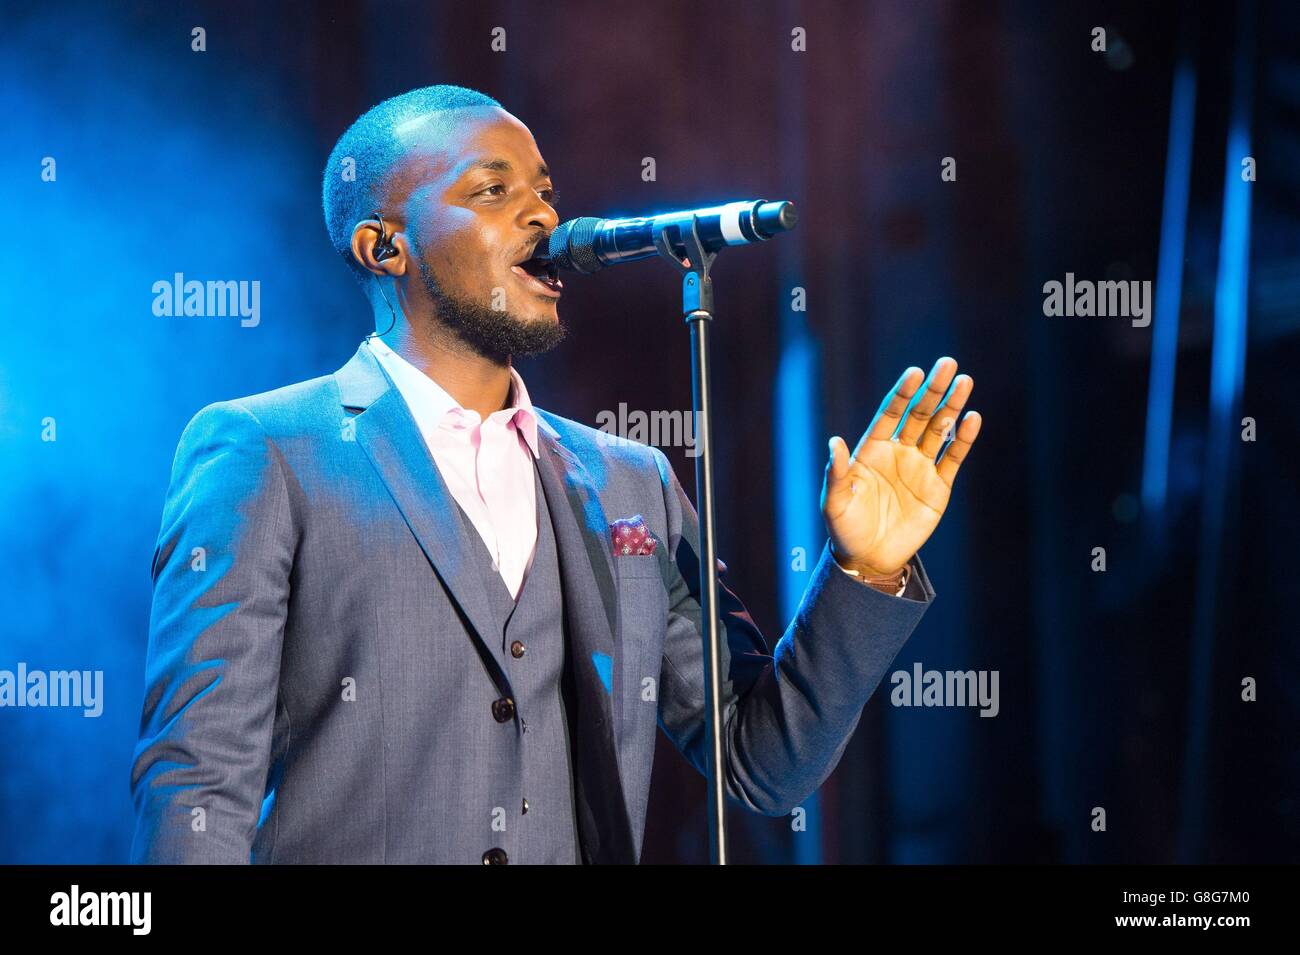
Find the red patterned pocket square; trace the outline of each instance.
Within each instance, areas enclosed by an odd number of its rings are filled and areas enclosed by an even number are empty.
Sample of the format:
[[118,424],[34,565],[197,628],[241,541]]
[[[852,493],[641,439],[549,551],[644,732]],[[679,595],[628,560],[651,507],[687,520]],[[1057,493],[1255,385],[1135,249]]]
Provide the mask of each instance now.
[[615,556],[625,556],[630,555],[645,556],[654,554],[657,541],[651,536],[642,516],[638,514],[629,518],[619,519],[610,523],[611,541]]

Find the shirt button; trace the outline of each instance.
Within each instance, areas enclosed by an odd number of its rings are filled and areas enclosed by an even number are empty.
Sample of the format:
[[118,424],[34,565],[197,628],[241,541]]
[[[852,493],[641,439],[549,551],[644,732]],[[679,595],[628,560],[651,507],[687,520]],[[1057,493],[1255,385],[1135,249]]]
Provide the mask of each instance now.
[[517,659],[524,657],[527,651],[526,645],[517,640],[512,643],[510,648],[512,656]]
[[482,854],[482,864],[487,865],[503,865],[508,864],[508,857],[505,851],[498,847],[493,847]]
[[529,802],[525,797],[522,801],[522,813],[525,814],[529,811]]
[[515,711],[515,705],[513,700],[509,698],[502,698],[493,702],[491,707],[493,715],[497,722],[502,723],[509,721],[513,718]]

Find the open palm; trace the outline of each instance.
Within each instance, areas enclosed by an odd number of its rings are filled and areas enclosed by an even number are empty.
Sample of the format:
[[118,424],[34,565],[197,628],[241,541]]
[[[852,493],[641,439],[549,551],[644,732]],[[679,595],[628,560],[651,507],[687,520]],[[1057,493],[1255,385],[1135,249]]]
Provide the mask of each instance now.
[[822,509],[835,559],[843,566],[873,575],[891,574],[903,566],[929,538],[946,509],[955,475],[980,430],[981,417],[972,411],[957,423],[974,384],[968,375],[954,376],[958,365],[952,358],[940,358],[927,378],[918,367],[907,369],[884,400],[851,456],[843,439],[833,436],[822,496]]

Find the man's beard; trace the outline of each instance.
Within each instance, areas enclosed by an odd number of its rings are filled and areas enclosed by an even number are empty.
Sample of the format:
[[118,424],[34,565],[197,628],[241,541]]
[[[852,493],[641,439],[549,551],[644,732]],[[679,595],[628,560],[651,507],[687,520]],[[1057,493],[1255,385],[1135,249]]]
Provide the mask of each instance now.
[[566,329],[561,323],[542,320],[529,321],[504,310],[496,310],[473,300],[445,292],[437,283],[423,261],[419,259],[419,268],[424,285],[435,306],[439,322],[476,353],[498,364],[508,364],[512,356],[531,356],[549,351],[565,339]]

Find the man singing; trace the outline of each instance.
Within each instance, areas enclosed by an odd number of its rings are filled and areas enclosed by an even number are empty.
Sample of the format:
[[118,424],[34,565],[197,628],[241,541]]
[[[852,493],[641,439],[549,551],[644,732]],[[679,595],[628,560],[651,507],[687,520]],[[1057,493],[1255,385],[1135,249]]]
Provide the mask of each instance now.
[[[130,781],[137,814],[132,860],[161,863],[634,863],[640,858],[657,725],[701,772],[705,769],[706,733],[697,515],[664,454],[537,408],[511,358],[548,351],[565,335],[556,310],[563,286],[532,255],[558,223],[550,174],[528,128],[484,94],[440,85],[404,93],[369,110],[340,137],[324,169],[323,204],[330,238],[367,293],[378,329],[335,374],[202,408],[180,436],[156,547],[144,709]],[[782,816],[813,793],[835,767],[870,696],[935,595],[916,554],[945,512],[953,480],[981,427],[976,413],[961,414],[974,382],[945,357],[929,372],[905,370],[854,449],[832,437],[821,501],[828,537],[794,620],[771,654],[738,597],[719,583],[726,791],[747,810]]]

